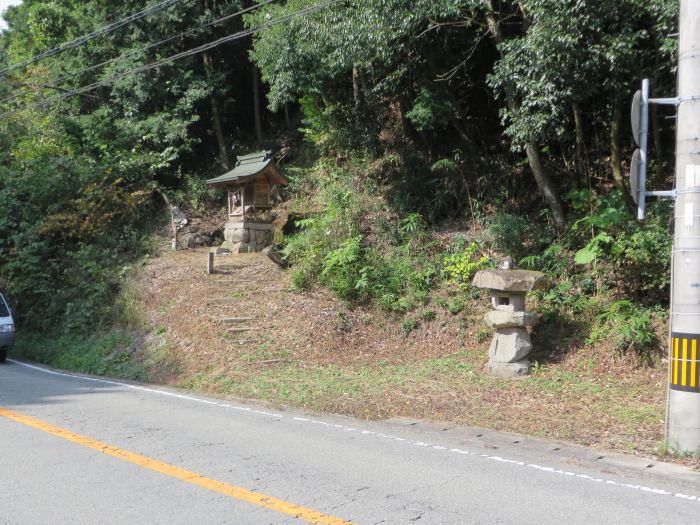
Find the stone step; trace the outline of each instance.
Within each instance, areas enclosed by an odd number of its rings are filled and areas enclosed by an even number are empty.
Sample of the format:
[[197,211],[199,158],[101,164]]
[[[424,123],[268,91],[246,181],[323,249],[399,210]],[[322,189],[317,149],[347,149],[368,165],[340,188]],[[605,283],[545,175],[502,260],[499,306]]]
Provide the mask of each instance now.
[[224,322],[234,322],[249,321],[253,321],[257,320],[256,318],[252,317],[231,317],[227,318],[222,318],[221,321]]
[[215,283],[224,284],[230,284],[245,283],[252,282],[246,279],[241,279],[240,276],[234,277],[226,277],[230,274],[220,274],[209,282]]
[[251,327],[233,327],[235,328],[230,328],[226,329],[227,332],[232,333],[239,333],[251,331],[254,329]]

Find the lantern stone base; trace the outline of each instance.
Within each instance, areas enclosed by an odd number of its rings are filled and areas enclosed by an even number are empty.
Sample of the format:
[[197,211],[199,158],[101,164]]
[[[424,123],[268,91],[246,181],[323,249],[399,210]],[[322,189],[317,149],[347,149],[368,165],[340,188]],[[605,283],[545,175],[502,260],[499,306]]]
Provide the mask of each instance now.
[[531,364],[529,360],[523,358],[523,360],[512,363],[491,362],[490,360],[487,366],[489,373],[495,376],[511,379],[515,379],[527,377],[530,373],[530,368]]

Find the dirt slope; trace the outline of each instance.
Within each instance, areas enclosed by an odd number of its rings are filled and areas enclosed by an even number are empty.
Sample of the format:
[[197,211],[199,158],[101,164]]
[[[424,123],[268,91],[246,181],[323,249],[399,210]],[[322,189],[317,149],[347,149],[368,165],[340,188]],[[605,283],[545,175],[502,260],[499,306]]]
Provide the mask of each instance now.
[[[452,421],[478,426],[569,440],[650,455],[662,449],[665,367],[640,367],[635,361],[612,355],[603,347],[564,348],[558,356],[538,362],[534,376],[523,381],[507,381],[487,376],[484,372],[490,335],[480,319],[488,306],[477,301],[459,315],[451,315],[443,305],[431,304],[407,317],[416,321],[418,327],[407,333],[403,319],[369,309],[349,309],[325,290],[300,293],[291,289],[289,274],[260,254],[217,256],[215,275],[206,275],[206,249],[163,253],[149,262],[136,283],[147,309],[149,331],[147,364],[151,378],[164,383],[265,401],[274,405],[290,405],[372,418],[403,416]],[[420,315],[428,309],[432,315]]]

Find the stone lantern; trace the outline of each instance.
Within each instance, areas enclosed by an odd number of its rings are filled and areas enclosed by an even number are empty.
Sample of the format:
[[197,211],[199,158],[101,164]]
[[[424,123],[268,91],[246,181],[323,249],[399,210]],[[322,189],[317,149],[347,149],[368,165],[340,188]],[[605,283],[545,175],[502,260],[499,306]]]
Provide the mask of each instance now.
[[489,349],[488,371],[493,375],[509,378],[523,377],[530,373],[530,361],[526,358],[533,348],[526,328],[534,326],[539,322],[539,314],[525,311],[525,297],[529,291],[543,288],[548,284],[544,273],[532,271],[498,269],[478,271],[473,280],[473,286],[490,290],[492,295],[492,306],[494,310],[487,313],[484,318],[488,325],[496,330]]

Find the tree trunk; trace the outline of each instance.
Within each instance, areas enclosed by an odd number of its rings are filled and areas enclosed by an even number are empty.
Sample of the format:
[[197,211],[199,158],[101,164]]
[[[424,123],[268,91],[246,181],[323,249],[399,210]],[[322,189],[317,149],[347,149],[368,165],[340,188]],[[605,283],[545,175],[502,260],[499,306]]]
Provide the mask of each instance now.
[[172,241],[171,245],[173,250],[177,250],[177,242],[178,232],[176,222],[175,223],[174,207],[165,192],[159,188],[154,189],[161,197],[164,201],[170,213],[171,217]]
[[576,171],[581,187],[586,185],[589,173],[589,168],[585,151],[585,143],[580,106],[576,103],[572,103],[572,109],[574,117],[575,127],[576,160]]
[[630,193],[624,183],[624,176],[621,159],[620,130],[623,123],[623,117],[622,104],[616,99],[613,109],[613,118],[610,130],[611,164],[611,170],[615,185],[621,191],[626,202],[633,214],[636,207]]
[[355,64],[353,64],[352,71],[353,95],[354,102],[356,109],[360,105],[361,89],[361,81],[359,67]]
[[292,124],[291,120],[289,107],[289,103],[285,103],[284,106],[285,128],[288,130],[292,128]]
[[448,120],[454,129],[458,134],[467,148],[471,150],[473,147],[473,143],[467,132],[462,125],[456,118],[452,117]]
[[[223,130],[218,101],[214,93],[209,96],[213,124],[219,150],[219,160],[226,170],[231,170],[231,165],[227,148],[227,144]],[[205,74],[209,83],[211,84],[214,74],[212,61],[209,53],[203,53],[203,59]]]
[[542,165],[540,154],[538,149],[532,144],[526,143],[525,147],[527,156],[533,175],[549,206],[552,211],[555,224],[558,230],[562,231],[566,229],[567,223],[566,216],[560,199],[556,189]]
[[[566,217],[559,194],[548,175],[544,170],[538,148],[534,144],[527,142],[525,147],[529,164],[536,182],[540,190],[543,194],[553,214],[555,225],[559,231],[563,231],[567,225]],[[488,29],[497,46],[504,42],[504,38],[498,21],[496,17],[496,11],[493,4],[493,0],[483,0],[486,7],[486,20]],[[516,110],[519,106],[519,102],[513,93],[507,93],[508,103],[512,110]]]
[[526,32],[529,28],[531,23],[525,7],[524,0],[518,0],[518,7],[521,15],[523,26],[523,31]]
[[256,140],[259,144],[263,141],[262,129],[262,124],[260,102],[260,91],[259,72],[257,66],[253,65],[252,81],[253,91],[253,96],[254,116]]

